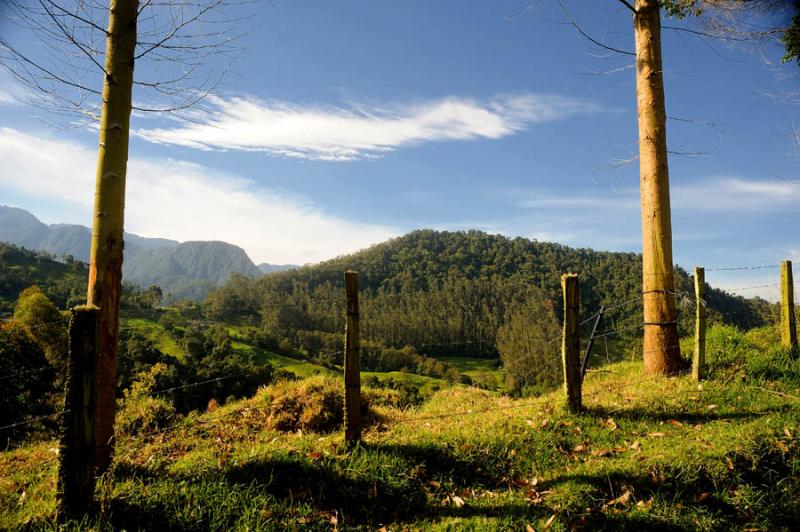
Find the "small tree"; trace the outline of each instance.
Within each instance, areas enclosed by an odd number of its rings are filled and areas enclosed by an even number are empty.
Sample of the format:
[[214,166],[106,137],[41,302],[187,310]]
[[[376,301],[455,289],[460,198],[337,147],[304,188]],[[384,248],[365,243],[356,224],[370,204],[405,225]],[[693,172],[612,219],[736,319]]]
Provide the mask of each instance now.
[[[6,325],[0,325],[0,375],[5,376],[0,381],[0,427],[24,421],[30,416],[42,415],[47,409],[47,403],[53,388],[53,379],[55,372],[49,365],[42,350],[21,325],[12,322]],[[21,425],[17,427],[12,427],[0,433],[0,446],[4,449],[12,442],[23,436],[33,426]]]
[[498,330],[497,348],[505,369],[506,379],[506,386],[514,395],[530,391],[541,391],[558,385],[561,377],[559,362],[560,345],[556,340],[560,339],[561,329],[555,314],[553,302],[548,300],[540,292],[535,292],[523,304],[507,312],[504,325]]
[[[131,111],[176,112],[196,105],[216,87],[219,77],[208,74],[208,65],[231,57],[235,19],[219,15],[232,0],[199,0],[188,2],[176,0],[111,0],[107,7],[97,2],[80,2],[67,8],[55,0],[7,0],[4,5],[14,23],[26,26],[37,39],[37,46],[24,49],[0,37],[0,64],[28,89],[32,102],[49,112],[81,118],[100,127],[87,303],[99,308],[99,358],[97,370],[96,465],[102,472],[110,465],[116,401],[116,364],[122,279],[124,211]],[[163,105],[135,105],[132,98],[135,85],[143,101],[164,101]],[[139,23],[142,19],[148,22],[140,31]],[[138,67],[135,79],[134,62]]]
[[22,327],[44,352],[49,363],[55,366],[62,364],[66,358],[67,333],[66,320],[58,309],[38,286],[33,286],[24,290],[20,295],[15,306],[13,318]]

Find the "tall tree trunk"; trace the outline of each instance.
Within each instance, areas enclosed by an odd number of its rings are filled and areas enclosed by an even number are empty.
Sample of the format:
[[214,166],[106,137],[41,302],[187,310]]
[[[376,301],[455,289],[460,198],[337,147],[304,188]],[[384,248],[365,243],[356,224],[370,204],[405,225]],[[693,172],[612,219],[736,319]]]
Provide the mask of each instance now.
[[102,99],[102,111],[100,127],[88,292],[88,304],[99,307],[99,357],[97,369],[97,395],[95,441],[95,465],[101,472],[107,469],[111,459],[113,430],[116,404],[116,362],[122,277],[124,204],[129,138],[129,124],[132,105],[132,93],[138,0],[110,0],[109,24],[106,42],[105,76]]
[[659,0],[636,0],[634,21],[636,48],[636,67],[640,163],[640,179],[642,210],[643,249],[644,355],[644,370],[646,374],[674,374],[680,370],[681,360],[677,329],[672,248],[671,218],[667,148],[665,102],[661,50],[661,28]]

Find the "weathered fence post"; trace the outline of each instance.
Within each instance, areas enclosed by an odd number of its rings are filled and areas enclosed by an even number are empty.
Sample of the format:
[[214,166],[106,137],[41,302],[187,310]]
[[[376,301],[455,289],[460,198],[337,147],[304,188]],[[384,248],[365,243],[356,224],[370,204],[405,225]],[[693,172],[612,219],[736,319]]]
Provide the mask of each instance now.
[[791,348],[798,345],[797,329],[794,299],[792,261],[786,260],[781,263],[781,331],[782,344],[786,347]]
[[700,267],[696,267],[694,276],[696,301],[696,317],[694,345],[692,364],[692,379],[697,382],[705,377],[705,349],[706,327],[706,310],[705,293],[704,268]]
[[569,412],[579,412],[582,408],[581,389],[582,385],[579,324],[580,295],[577,274],[564,274],[561,278],[564,303],[564,320],[562,344],[562,361],[564,369],[564,378],[567,406]]
[[95,477],[93,462],[95,443],[96,374],[98,353],[99,329],[98,323],[99,309],[90,305],[73,308],[69,328],[69,346],[64,405],[61,430],[58,487],[59,519],[79,518],[90,511],[94,497]]
[[353,271],[345,271],[346,307],[345,351],[344,364],[345,396],[345,443],[349,445],[358,442],[361,438],[361,411],[360,368],[359,308],[358,301],[358,273]]

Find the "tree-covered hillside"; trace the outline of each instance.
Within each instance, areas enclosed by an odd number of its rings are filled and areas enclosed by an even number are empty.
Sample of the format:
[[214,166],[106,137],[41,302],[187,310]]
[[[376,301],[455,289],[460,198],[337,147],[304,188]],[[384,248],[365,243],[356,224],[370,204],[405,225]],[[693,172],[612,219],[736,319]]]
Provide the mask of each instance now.
[[[358,271],[362,297],[363,333],[369,341],[395,347],[410,345],[428,354],[453,354],[496,357],[497,330],[533,297],[548,299],[555,303],[556,315],[560,315],[560,275],[566,271],[580,274],[583,316],[595,314],[601,305],[617,307],[608,315],[607,328],[631,327],[631,333],[636,336],[635,325],[641,322],[641,256],[631,253],[603,252],[517,238],[512,239],[480,232],[442,232],[422,230],[374,246],[354,254],[257,279],[237,277],[210,295],[205,305],[212,315],[228,319],[246,319],[260,323],[270,335],[300,344],[311,350],[338,349],[343,325],[343,271],[350,269]],[[710,319],[747,328],[763,325],[770,315],[770,304],[760,299],[745,299],[708,287],[706,292]],[[680,320],[684,332],[690,329],[693,317],[693,292],[691,276],[679,268],[676,285],[683,307]]]
[[253,263],[243,249],[226,242],[187,242],[171,247],[161,247],[149,250],[140,250],[126,257],[124,265],[124,275],[126,281],[142,287],[153,285],[161,286],[167,299],[173,301],[183,299],[202,300],[211,289],[227,281],[232,273],[260,276],[261,272]]
[[8,244],[0,243],[0,313],[5,314],[10,313],[19,294],[25,289],[33,285],[39,286],[60,309],[85,301],[85,296],[88,273],[86,265],[78,261],[59,262],[45,254],[33,252]]

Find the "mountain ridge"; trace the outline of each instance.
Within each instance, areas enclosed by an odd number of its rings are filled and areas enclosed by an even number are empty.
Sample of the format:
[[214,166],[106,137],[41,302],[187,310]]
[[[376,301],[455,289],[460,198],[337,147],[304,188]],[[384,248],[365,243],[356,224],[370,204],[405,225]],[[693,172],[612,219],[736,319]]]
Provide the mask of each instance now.
[[[228,280],[233,273],[256,277],[263,275],[262,270],[256,266],[243,249],[230,243],[218,241],[194,241],[180,242],[169,239],[145,237],[126,232],[124,236],[125,244],[125,260],[122,273],[125,281],[143,287],[157,285],[161,287],[168,302],[183,299],[202,300],[210,290]],[[91,230],[87,227],[75,224],[45,224],[29,211],[20,208],[0,205],[0,242],[5,242],[32,250],[45,252],[60,258],[69,258],[88,263],[91,243]],[[287,267],[275,265],[273,271],[284,271]],[[264,264],[262,268],[274,265]]]

